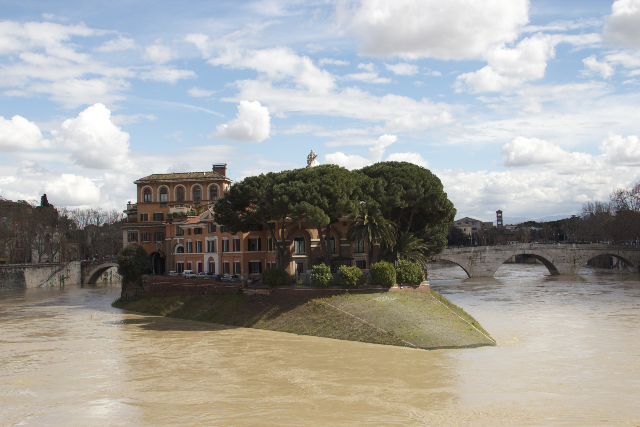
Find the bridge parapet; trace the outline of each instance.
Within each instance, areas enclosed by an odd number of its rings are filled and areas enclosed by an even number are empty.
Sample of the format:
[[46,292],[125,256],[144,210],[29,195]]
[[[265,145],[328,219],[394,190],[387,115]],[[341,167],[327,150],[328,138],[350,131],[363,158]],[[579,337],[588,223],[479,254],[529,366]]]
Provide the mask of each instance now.
[[640,265],[640,246],[626,245],[584,244],[517,244],[513,245],[464,247],[460,248],[448,248],[440,254],[433,257],[434,261],[443,260],[454,262],[464,269],[469,276],[492,277],[500,266],[507,260],[516,255],[530,255],[540,260],[548,269],[552,275],[565,274],[577,274],[584,264],[591,259],[601,255],[610,255],[619,259],[632,271],[638,272]]
[[88,261],[82,261],[81,266],[81,278],[82,284],[94,284],[101,275],[110,268],[118,266],[114,259],[107,259]]

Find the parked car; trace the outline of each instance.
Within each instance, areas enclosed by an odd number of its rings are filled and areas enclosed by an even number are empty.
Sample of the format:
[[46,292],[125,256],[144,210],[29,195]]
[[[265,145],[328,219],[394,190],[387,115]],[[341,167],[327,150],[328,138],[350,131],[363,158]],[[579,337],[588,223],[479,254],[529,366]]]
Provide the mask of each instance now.
[[194,278],[198,275],[192,270],[184,270],[183,275],[186,278]]
[[201,272],[196,274],[196,278],[202,279],[206,279],[207,277],[207,273],[205,272]]
[[174,277],[181,276],[181,274],[176,272],[177,271],[170,271],[168,274],[168,276]]
[[222,281],[231,281],[232,277],[227,273],[226,273],[220,277],[219,280]]
[[206,272],[207,279],[217,279],[219,280],[222,276],[218,274],[216,274],[212,272],[208,272],[207,274]]

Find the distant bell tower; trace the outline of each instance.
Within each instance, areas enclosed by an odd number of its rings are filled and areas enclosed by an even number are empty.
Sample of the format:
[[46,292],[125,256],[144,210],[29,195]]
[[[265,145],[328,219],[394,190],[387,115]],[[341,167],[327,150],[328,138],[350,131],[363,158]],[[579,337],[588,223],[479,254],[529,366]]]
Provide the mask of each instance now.
[[502,212],[503,211],[500,210],[496,211],[497,218],[496,225],[497,228],[504,228],[503,221],[503,217]]
[[316,160],[318,156],[317,155],[312,149],[310,153],[307,157],[307,168],[313,167],[319,165],[319,162]]

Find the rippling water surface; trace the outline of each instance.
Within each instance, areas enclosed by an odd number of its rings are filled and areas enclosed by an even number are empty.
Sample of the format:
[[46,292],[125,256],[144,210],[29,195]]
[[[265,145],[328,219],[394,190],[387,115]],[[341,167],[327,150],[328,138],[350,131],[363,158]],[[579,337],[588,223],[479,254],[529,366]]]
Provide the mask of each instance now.
[[458,350],[424,351],[214,325],[126,313],[109,306],[119,293],[119,286],[58,288],[0,292],[0,426],[209,426],[458,425],[462,426],[543,425],[575,426],[594,425],[640,425],[640,277],[634,274],[612,274],[583,269],[583,276],[550,277],[541,265],[504,265],[493,279],[464,279],[459,268],[434,269],[430,274],[431,286],[473,315],[498,342],[498,347]]

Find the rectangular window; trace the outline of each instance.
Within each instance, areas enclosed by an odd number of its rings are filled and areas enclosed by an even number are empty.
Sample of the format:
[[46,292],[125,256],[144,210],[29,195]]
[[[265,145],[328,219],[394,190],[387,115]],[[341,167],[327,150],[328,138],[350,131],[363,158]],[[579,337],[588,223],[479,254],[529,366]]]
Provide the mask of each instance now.
[[191,270],[192,269],[192,265],[191,261],[188,261],[187,264],[187,270]]
[[176,272],[178,273],[182,273],[184,270],[184,263],[182,262],[176,262]]
[[233,239],[233,251],[235,252],[239,252],[240,250],[240,240],[236,238],[237,239]]
[[197,273],[201,273],[203,271],[202,269],[203,265],[202,262],[198,261],[197,264]]
[[189,253],[193,253],[193,248],[192,243],[191,241],[187,241],[186,244],[186,252]]
[[196,253],[202,253],[202,242],[199,240],[198,240],[194,243],[196,243]]
[[224,233],[229,233],[229,227],[225,226],[221,226],[221,232]]
[[208,264],[208,272],[211,273],[215,273],[215,262],[210,261]]
[[150,242],[151,240],[151,233],[149,232],[145,232],[141,233],[141,241],[144,242]]
[[129,243],[133,243],[138,241],[138,234],[136,233],[128,233],[128,241]]
[[139,215],[141,223],[142,222],[147,222],[149,220],[148,217],[148,213],[143,213]]
[[203,229],[201,228],[195,228],[194,230],[194,234],[196,235],[203,234]]
[[153,221],[159,221],[157,222],[163,221],[163,213],[154,213],[153,216]]
[[228,239],[226,239],[221,242],[222,243],[221,252],[229,252],[229,243]]
[[268,251],[272,251],[274,250],[273,239],[274,238],[269,237],[267,241],[267,249]]
[[261,251],[261,239],[259,238],[249,238],[248,241],[248,251]]
[[164,241],[164,232],[155,232],[154,235],[154,240],[155,242],[159,242]]
[[211,233],[215,233],[216,231],[216,224],[212,223],[209,223],[208,226],[208,232]]
[[248,265],[249,267],[249,274],[260,274],[262,271],[262,266],[261,262],[257,262],[253,261],[251,263],[250,261]]
[[192,233],[191,229],[187,229],[187,234],[189,235],[193,234]]
[[214,240],[211,240],[207,241],[207,252],[210,253],[216,252],[215,243],[217,242]]
[[366,260],[356,260],[356,267],[360,269],[366,269]]
[[178,236],[182,236],[184,235],[184,231],[180,226],[176,225],[175,228],[175,235]]
[[229,261],[224,261],[223,264],[223,274],[229,274],[230,272],[230,268]]
[[357,241],[353,243],[353,252],[356,253],[364,253],[364,241]]
[[241,263],[238,261],[234,261],[233,265],[233,269],[234,273],[232,274],[241,274]]

